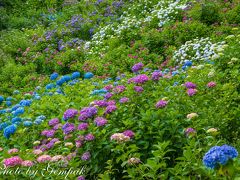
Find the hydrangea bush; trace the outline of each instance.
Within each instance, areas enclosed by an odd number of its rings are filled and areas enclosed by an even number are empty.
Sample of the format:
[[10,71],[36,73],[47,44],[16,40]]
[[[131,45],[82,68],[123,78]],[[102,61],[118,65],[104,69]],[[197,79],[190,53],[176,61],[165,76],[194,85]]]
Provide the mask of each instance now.
[[[0,78],[1,82],[0,95],[0,154],[1,168],[28,170],[29,166],[33,170],[50,168],[46,175],[51,179],[190,179],[232,179],[240,177],[239,171],[240,163],[238,155],[240,144],[238,140],[240,134],[239,111],[239,46],[240,30],[229,23],[224,12],[230,13],[235,10],[236,3],[231,1],[216,2],[223,14],[216,24],[207,21],[199,22],[192,14],[196,8],[201,8],[202,2],[192,2],[184,0],[172,1],[148,1],[144,0],[134,1],[112,1],[99,0],[75,2],[73,5],[66,3],[62,6],[52,1],[46,6],[54,9],[44,9],[46,4],[42,3],[43,18],[33,28],[18,30],[7,30],[0,42],[2,55],[10,61],[0,60]],[[23,172],[18,174],[6,174],[4,178],[13,179],[44,179],[43,174],[38,172],[31,175]],[[83,172],[63,174],[58,170],[83,169]],[[194,38],[206,33],[206,38]],[[28,81],[28,87],[23,87],[27,83],[19,84]],[[36,7],[32,3],[30,7]],[[20,39],[16,38],[24,34]],[[222,17],[223,22],[219,23]]]

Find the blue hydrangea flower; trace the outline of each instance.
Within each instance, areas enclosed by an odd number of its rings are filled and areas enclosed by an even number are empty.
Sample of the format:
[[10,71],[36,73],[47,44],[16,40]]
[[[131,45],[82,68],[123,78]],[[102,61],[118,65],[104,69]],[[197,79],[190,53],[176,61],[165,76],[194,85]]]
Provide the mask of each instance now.
[[55,87],[55,85],[51,83],[46,85],[46,90],[49,90]]
[[224,146],[221,146],[222,150],[227,157],[228,155],[228,158],[232,158],[230,159],[235,158],[238,156],[238,152],[237,151],[234,147],[226,145],[222,145]]
[[20,107],[22,106],[19,104],[17,104],[12,107],[12,111],[14,111]]
[[12,102],[10,101],[6,101],[6,104],[8,107],[12,105]]
[[76,79],[73,80],[68,83],[70,85],[74,85],[80,81]]
[[174,82],[173,86],[177,86],[179,83],[180,82]]
[[11,124],[18,124],[23,120],[19,117],[16,117],[12,118],[11,122],[13,123]]
[[66,75],[61,78],[62,79],[65,81],[63,82],[67,82],[71,80],[71,77],[68,75]]
[[177,69],[177,71],[173,71],[172,74],[174,76],[180,73],[179,72]]
[[20,115],[24,113],[24,108],[22,107],[20,107],[11,113],[15,116],[16,116]]
[[4,97],[2,96],[0,96],[0,104],[4,101]]
[[32,102],[31,100],[21,100],[19,104],[22,106],[30,106]]
[[36,100],[40,100],[41,98],[41,96],[39,95],[35,95],[34,98]]
[[71,76],[72,79],[76,79],[80,77],[80,72],[73,72]]
[[8,126],[8,123],[4,122],[0,124],[0,130],[2,130]]
[[104,79],[103,84],[107,84],[109,81],[110,80],[105,80]]
[[189,66],[187,67],[192,66],[192,61],[186,60],[184,64],[184,66]]
[[30,121],[24,121],[23,124],[24,126],[28,127],[32,125],[33,123]]
[[93,73],[89,72],[88,72],[84,74],[84,78],[86,79],[90,79],[94,76]]
[[8,139],[9,139],[12,134],[14,134],[17,128],[16,129],[16,125],[11,125],[7,126],[4,130],[4,137]]
[[61,86],[65,81],[62,79],[58,80],[57,80],[56,84],[59,86]]
[[40,119],[37,119],[33,122],[38,125],[42,123],[44,121]]
[[234,158],[238,156],[238,154],[237,150],[233,147],[226,145],[222,145],[224,146],[215,146],[213,147],[207,152],[203,158],[203,162],[205,166],[212,169],[216,168],[219,164],[221,165],[225,165],[228,161],[229,160]]
[[182,66],[182,70],[186,70],[187,66],[183,65],[185,66]]
[[122,79],[120,77],[115,77],[117,78],[114,80],[118,81]]
[[45,120],[46,118],[46,116],[42,115],[41,115],[37,117],[38,119]]
[[0,114],[5,114],[6,112],[6,110],[4,109],[2,110],[0,110]]
[[58,78],[58,73],[54,72],[54,73],[50,75],[50,80],[54,80]]

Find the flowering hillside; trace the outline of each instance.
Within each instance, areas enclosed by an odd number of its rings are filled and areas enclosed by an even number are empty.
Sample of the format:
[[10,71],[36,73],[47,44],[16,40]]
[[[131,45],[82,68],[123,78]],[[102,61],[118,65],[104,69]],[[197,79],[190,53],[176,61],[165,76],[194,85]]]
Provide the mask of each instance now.
[[239,140],[240,132],[240,86],[239,81],[240,59],[240,15],[240,5],[238,0],[160,0],[74,0],[63,1],[4,0],[0,4],[1,25],[0,56],[0,179],[71,179],[85,180],[100,179],[105,180],[132,179],[142,180],[151,179],[240,179],[240,144]]

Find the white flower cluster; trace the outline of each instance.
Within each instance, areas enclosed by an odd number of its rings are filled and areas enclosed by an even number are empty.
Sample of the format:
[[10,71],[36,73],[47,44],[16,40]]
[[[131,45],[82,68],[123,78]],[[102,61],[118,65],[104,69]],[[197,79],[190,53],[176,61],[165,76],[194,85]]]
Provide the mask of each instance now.
[[[137,6],[131,6],[127,11],[123,12],[123,14],[119,19],[120,23],[116,24],[109,24],[100,28],[99,29],[93,36],[91,41],[88,45],[88,48],[90,45],[90,48],[88,52],[88,54],[98,54],[100,50],[106,50],[107,47],[103,48],[103,44],[104,40],[115,37],[120,38],[123,36],[123,32],[129,31],[134,32],[133,29],[137,29],[140,28],[143,23],[150,22],[152,21],[154,17],[156,17],[160,20],[159,25],[160,26],[161,26],[167,22],[174,19],[175,14],[177,14],[179,8],[180,9],[184,9],[186,6],[185,0],[165,0],[161,1],[154,5],[151,1],[145,0],[139,0],[139,2]],[[132,12],[136,13],[136,11],[140,13],[135,16],[131,15],[133,13]]]
[[183,64],[187,61],[189,60],[192,61],[207,61],[213,59],[215,59],[219,57],[219,53],[222,52],[227,45],[225,45],[225,41],[220,42],[216,43],[215,44],[210,41],[210,38],[200,38],[202,39],[196,38],[191,41],[187,41],[185,44],[180,47],[180,49],[175,52],[173,57],[178,63]]
[[98,53],[97,51],[98,51],[101,45],[103,45],[103,41],[106,39],[116,37],[120,38],[122,34],[123,31],[128,30],[132,30],[135,28],[139,28],[141,24],[141,22],[134,16],[121,16],[120,19],[121,23],[117,24],[119,25],[111,24],[107,25],[99,29],[99,31],[94,34],[90,43],[92,47],[91,48],[89,52],[88,52],[89,54]]
[[149,13],[147,17],[144,20],[144,22],[151,22],[156,16],[159,20],[159,27],[161,27],[166,23],[172,20],[174,20],[176,14],[178,14],[178,10],[180,9],[181,10],[185,9],[187,6],[185,1],[183,0],[170,0],[166,1],[161,1],[157,3]]

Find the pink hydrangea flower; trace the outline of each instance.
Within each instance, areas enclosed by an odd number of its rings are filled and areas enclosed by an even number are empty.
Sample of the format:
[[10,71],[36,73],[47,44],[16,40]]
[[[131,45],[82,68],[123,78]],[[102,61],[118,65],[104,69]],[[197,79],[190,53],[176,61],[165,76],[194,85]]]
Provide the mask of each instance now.
[[123,132],[124,135],[129,137],[132,138],[134,137],[135,133],[134,132],[130,130],[127,130]]
[[20,151],[16,148],[14,148],[9,150],[8,149],[8,154],[12,154],[17,153]]
[[39,163],[43,163],[51,160],[51,156],[47,155],[41,155],[43,156],[39,156],[37,159],[37,160]]
[[32,161],[28,160],[26,160],[22,162],[21,165],[26,167],[30,167],[34,165]]
[[216,82],[210,82],[207,84],[208,88],[211,88],[216,86]]
[[198,92],[196,91],[198,90],[194,89],[191,88],[187,90],[187,92],[188,96],[192,96],[196,94]]
[[3,164],[7,167],[13,167],[17,165],[21,165],[21,164],[23,160],[18,156],[15,156],[10,158],[4,159]]

